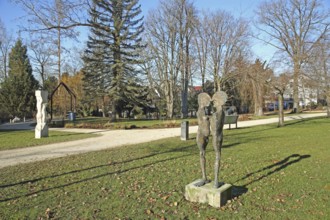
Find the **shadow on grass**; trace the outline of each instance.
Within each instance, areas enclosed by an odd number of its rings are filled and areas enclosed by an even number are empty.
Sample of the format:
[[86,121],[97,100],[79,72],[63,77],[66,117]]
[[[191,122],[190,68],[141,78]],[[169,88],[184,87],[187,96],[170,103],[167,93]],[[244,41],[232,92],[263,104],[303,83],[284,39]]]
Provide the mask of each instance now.
[[238,197],[248,192],[248,188],[247,188],[243,186],[239,186],[233,185],[232,188],[232,198]]
[[[231,137],[241,135],[255,133],[271,130],[277,129],[278,128],[277,126],[266,128],[256,129],[254,128],[259,128],[254,126],[255,127],[246,127],[240,128],[229,130],[227,131],[243,131],[241,132],[229,133],[228,135],[228,133],[224,135],[225,139],[227,137]],[[251,131],[248,129],[251,129],[253,128],[255,129]],[[249,131],[244,131],[244,130],[248,130]]]
[[225,144],[220,148],[229,148],[242,144],[238,142],[237,143]]
[[[290,126],[300,124],[313,120],[315,120],[315,118],[303,118],[299,116],[294,116],[292,117],[288,116],[288,118],[293,118],[293,120],[289,121],[285,121],[284,119],[284,126]],[[296,119],[296,117],[299,117],[299,119]]]
[[[63,176],[82,172],[100,168],[112,166],[122,164],[129,163],[135,161],[146,159],[163,154],[171,153],[176,152],[189,152],[192,150],[186,151],[189,149],[193,149],[191,148],[195,145],[190,145],[179,148],[175,148],[167,151],[160,152],[156,152],[142,157],[130,159],[125,161],[113,162],[96,166],[86,168],[82,169],[74,170],[67,172],[59,174],[48,176],[37,178],[9,184],[1,185],[0,188],[4,188],[11,187],[19,185],[29,184],[44,180],[49,179],[55,178]],[[125,170],[123,171],[118,171],[110,173],[105,174],[107,175],[114,174],[118,174],[126,172],[132,170],[149,166],[162,162],[173,160],[193,155],[196,153],[187,153],[186,155],[178,157],[175,157],[163,160],[157,161],[144,165],[143,166]],[[87,178],[86,181],[105,176],[106,175],[101,175],[94,178]],[[16,199],[17,198],[13,198],[5,200],[0,200],[0,202],[7,201],[12,199]],[[64,186],[73,185],[74,183],[66,185],[62,185]],[[79,181],[75,183],[78,183],[82,182],[84,181]],[[53,189],[60,188],[58,187],[54,187]]]
[[[275,168],[275,169],[270,171],[263,175],[257,178],[252,180],[245,184],[241,186],[233,185],[232,194],[232,198],[238,197],[248,192],[248,190],[247,186],[253,183],[261,180],[281,170],[286,168],[288,166],[296,163],[304,159],[311,157],[310,155],[305,155],[293,154],[276,163],[263,168],[254,172],[252,172],[248,174],[240,179],[235,181],[234,183],[247,179],[249,177],[261,172]],[[295,159],[290,161],[291,158],[295,158]]]
[[[244,132],[244,130],[250,129],[253,128],[258,128],[254,126],[252,127],[240,127],[236,129],[232,129],[229,131],[233,131],[237,130],[238,132],[226,134],[225,137],[230,137],[244,134],[248,134],[261,132],[270,130],[279,129],[281,128],[277,126],[277,123],[273,123],[271,124],[259,125],[262,126],[269,126],[273,125],[273,126],[268,128],[264,128],[260,127],[260,129],[255,129],[251,131],[248,131]],[[312,121],[319,119],[323,119],[327,117],[308,118],[305,118],[299,117],[299,119],[296,119],[297,116],[293,116],[296,118],[294,120],[286,121],[286,120],[284,121],[285,127],[305,123],[311,121]],[[318,121],[317,123],[322,123]],[[286,117],[291,117],[289,116],[288,116]],[[242,132],[240,132],[239,131],[243,131]]]
[[[254,172],[252,172],[248,174],[240,179],[235,181],[234,183],[244,180],[256,174],[264,171],[269,170],[267,173],[257,178],[250,181],[242,186],[243,187],[245,187],[251,184],[261,180],[269,176],[286,168],[287,167],[300,161],[303,159],[306,159],[311,157],[311,155],[303,155],[297,154],[293,154],[289,156],[278,162],[263,168]],[[275,168],[276,169],[272,170],[271,169]],[[292,159],[294,160],[289,160]]]
[[[301,118],[297,120],[295,119],[291,121],[287,121],[287,123],[285,120],[285,126],[289,126],[305,123],[310,121],[314,121],[320,119],[324,119],[327,117],[319,117],[315,118]],[[321,121],[323,122],[318,121],[316,122],[319,123],[328,123],[324,121]]]
[[[55,189],[59,189],[77,184],[97,179],[111,175],[120,174],[121,174],[134,170],[148,167],[159,163],[163,163],[167,161],[175,160],[193,155],[191,154],[187,154],[181,156],[173,157],[152,162],[126,169],[113,171],[112,172],[108,172],[94,176],[83,178],[83,179],[64,184],[39,190],[21,195],[13,196],[9,198],[2,198],[1,197],[0,202],[5,202],[18,199],[20,198],[32,196],[43,192],[47,192]],[[5,185],[0,187],[2,188],[9,187],[22,184],[30,184],[30,183],[49,178],[53,178],[61,176],[70,174],[84,171],[101,167],[110,166],[114,164],[104,164],[106,165],[95,166],[97,167],[88,168],[80,170],[73,171],[66,173],[52,176],[48,177],[40,178],[34,180],[28,181],[24,181],[19,183],[13,184],[9,184],[5,186]],[[139,159],[150,157],[155,155],[149,155],[147,156]],[[138,159],[133,159],[128,161],[133,161]],[[119,162],[122,163],[126,163],[127,161],[122,161],[124,162]]]

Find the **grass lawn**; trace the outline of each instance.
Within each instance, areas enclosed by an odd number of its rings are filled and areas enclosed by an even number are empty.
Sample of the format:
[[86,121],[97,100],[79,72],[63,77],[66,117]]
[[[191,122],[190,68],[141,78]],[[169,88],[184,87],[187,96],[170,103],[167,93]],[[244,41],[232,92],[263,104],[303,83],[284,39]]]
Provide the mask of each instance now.
[[[191,203],[184,199],[184,189],[185,185],[200,177],[199,154],[194,139],[183,142],[176,138],[166,139],[150,143],[107,150],[0,169],[0,219],[45,219],[49,218],[60,219],[330,219],[330,146],[330,119],[318,119],[286,122],[287,126],[281,128],[271,125],[240,129],[226,130],[223,145],[221,178],[226,182],[233,184],[235,197],[223,208],[217,209],[204,204]],[[207,154],[209,175],[211,174],[214,154],[209,144]]]
[[75,133],[71,132],[49,131],[49,137],[45,138],[37,139],[35,139],[35,134],[34,130],[21,130],[17,131],[11,130],[3,131],[5,130],[0,130],[0,150],[6,150],[34,146],[54,143],[70,141],[75,140],[92,137],[96,137],[98,135],[93,134]]

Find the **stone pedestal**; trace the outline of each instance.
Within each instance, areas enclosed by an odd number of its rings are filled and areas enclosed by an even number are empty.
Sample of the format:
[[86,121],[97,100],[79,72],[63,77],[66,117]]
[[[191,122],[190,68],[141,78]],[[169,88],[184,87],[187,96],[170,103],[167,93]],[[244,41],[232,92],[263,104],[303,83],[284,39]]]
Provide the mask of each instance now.
[[188,201],[202,203],[207,203],[212,206],[218,208],[222,207],[223,206],[227,203],[227,201],[231,199],[232,195],[232,185],[230,184],[224,184],[220,187],[216,189],[214,188],[213,187],[213,182],[211,182],[200,187],[195,186],[195,184],[199,182],[201,180],[197,180],[185,186],[185,197]]
[[185,141],[189,139],[189,121],[184,121],[182,122],[181,123],[181,140],[184,140]]
[[45,123],[41,123],[39,127],[37,126],[35,129],[35,138],[38,139],[42,138],[43,137],[48,137],[48,125]]

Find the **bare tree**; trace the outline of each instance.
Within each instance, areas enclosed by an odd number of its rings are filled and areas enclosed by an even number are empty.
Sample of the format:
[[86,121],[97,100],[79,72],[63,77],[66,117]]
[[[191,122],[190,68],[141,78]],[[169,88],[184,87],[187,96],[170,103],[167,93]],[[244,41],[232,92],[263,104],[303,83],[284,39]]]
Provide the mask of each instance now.
[[251,87],[252,91],[253,100],[254,108],[254,114],[257,116],[262,116],[263,114],[264,101],[265,91],[266,90],[265,86],[265,82],[268,78],[272,76],[272,72],[266,64],[266,61],[262,62],[258,59],[257,59],[254,64],[250,65],[249,69],[246,74],[248,74],[247,79]]
[[180,62],[181,82],[181,118],[186,118],[188,115],[188,92],[189,80],[191,76],[191,61],[190,52],[192,45],[192,37],[194,33],[197,20],[197,11],[193,4],[188,0],[173,0],[173,10],[175,11],[177,23],[178,23],[179,37],[179,58]]
[[41,79],[41,84],[44,88],[45,84],[45,80],[49,77],[50,71],[49,72],[50,67],[51,67],[57,64],[53,62],[53,57],[56,56],[56,52],[51,45],[47,36],[43,35],[41,35],[36,38],[31,38],[29,46],[31,53],[32,51],[30,58],[31,58],[31,62],[36,66],[35,69],[39,74]]
[[207,72],[213,77],[214,85],[214,91],[221,90],[224,85],[233,76],[229,74],[233,72],[234,64],[240,54],[248,45],[249,25],[243,18],[235,19],[229,12],[218,10],[218,11],[212,12],[208,11],[203,13],[201,20],[201,25],[198,29],[195,41],[196,43],[198,58],[201,65],[201,74],[203,79]]
[[87,11],[90,7],[90,0],[52,0],[48,1],[30,0],[12,0],[17,4],[21,6],[27,12],[28,20],[37,26],[23,28],[23,30],[28,31],[42,31],[59,30],[57,29],[65,30],[72,34],[76,33],[72,31],[76,27],[86,26],[89,27],[90,25],[87,21]]
[[[150,12],[146,22],[146,39],[150,52],[149,56],[152,68],[154,68],[152,77],[154,85],[158,85],[159,91],[166,99],[167,117],[172,118],[174,115],[174,105],[178,97],[176,93],[181,90],[181,109],[182,117],[186,117],[188,112],[188,85],[191,74],[191,63],[190,50],[195,19],[196,19],[196,11],[192,4],[185,0],[174,0],[170,1],[161,1],[159,7],[153,11]],[[179,77],[181,77],[181,84],[179,82]],[[178,85],[182,85],[180,90],[179,89]]]
[[321,51],[319,59],[320,59],[321,73],[321,79],[324,79],[324,83],[321,84],[326,98],[327,106],[327,117],[330,117],[330,38],[327,38],[327,41],[321,42]]
[[261,4],[257,10],[258,20],[258,25],[257,27],[263,35],[258,37],[261,40],[276,48],[281,52],[285,53],[290,59],[293,65],[293,84],[294,112],[298,112],[299,105],[298,88],[299,84],[298,82],[302,66],[307,60],[316,44],[323,38],[330,28],[329,17],[330,13],[322,8],[321,0],[275,0],[273,1],[266,1]]
[[207,68],[208,60],[210,49],[209,50],[210,44],[210,40],[208,36],[207,31],[208,21],[207,16],[203,16],[203,17],[199,19],[197,24],[196,27],[196,33],[194,36],[194,42],[196,50],[197,61],[199,69],[199,72],[201,76],[202,90],[204,93],[205,89],[205,83],[207,72]]
[[277,76],[273,76],[267,80],[266,81],[266,82],[270,87],[274,89],[277,94],[278,98],[278,102],[279,114],[278,112],[279,119],[278,126],[280,127],[284,126],[284,95],[285,93],[288,89],[288,84],[291,77],[290,74],[286,73],[284,73]]
[[167,117],[171,119],[174,115],[175,90],[178,84],[179,64],[179,60],[177,52],[177,48],[178,46],[176,41],[177,35],[177,27],[173,25],[174,21],[167,18],[167,14],[171,12],[171,8],[165,4],[160,8],[153,11],[148,15],[146,23],[146,33],[148,45],[152,59],[154,69],[152,79],[159,89],[160,95],[165,96],[166,101]]
[[235,64],[234,74],[236,75],[237,85],[233,86],[235,98],[240,103],[238,104],[241,108],[240,111],[246,112],[250,109],[253,104],[253,93],[251,87],[251,82],[249,76],[250,71],[251,63],[248,56],[242,54],[236,61]]
[[310,77],[314,83],[314,88],[318,88],[319,98],[325,100],[327,104],[327,116],[330,117],[330,34],[329,34],[319,42],[317,46],[313,49],[313,54],[310,58],[307,67],[308,77]]
[[22,28],[23,31],[28,31],[32,33],[52,33],[54,38],[54,42],[57,47],[57,55],[58,59],[57,64],[58,78],[59,82],[61,80],[62,58],[62,42],[63,38],[71,38],[76,39],[79,33],[75,28],[80,26],[89,26],[86,21],[87,8],[89,7],[88,0],[79,1],[77,0],[58,0],[48,1],[26,0],[15,0],[15,2],[23,7],[27,13],[29,21],[32,26]]
[[8,34],[4,25],[0,18],[0,81],[2,77],[3,79],[7,78],[8,74],[8,62],[9,52],[12,45],[12,40],[11,36],[8,36]]
[[75,46],[74,46],[68,51],[66,51],[66,57],[64,60],[64,71],[70,73],[70,75],[74,75],[82,69],[84,64],[82,59],[84,51],[85,48],[79,48]]

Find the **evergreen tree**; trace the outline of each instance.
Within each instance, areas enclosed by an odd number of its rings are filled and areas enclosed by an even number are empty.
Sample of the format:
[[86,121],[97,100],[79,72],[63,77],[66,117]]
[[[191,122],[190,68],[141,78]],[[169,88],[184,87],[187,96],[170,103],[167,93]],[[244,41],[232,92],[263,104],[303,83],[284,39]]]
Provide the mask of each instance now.
[[142,86],[138,83],[132,80],[128,80],[126,88],[123,89],[123,98],[121,98],[118,104],[117,109],[118,112],[122,112],[124,110],[129,110],[130,113],[134,108],[138,108],[142,109],[147,110],[151,104],[151,99],[148,97],[149,95],[148,87]]
[[[102,109],[105,110],[104,101],[106,95],[109,87],[109,81],[110,75],[109,77],[110,70],[107,71],[107,65],[104,65],[104,56],[103,56],[106,52],[105,48],[99,48],[99,46],[95,45],[93,41],[89,41],[88,44],[88,48],[85,52],[85,56],[83,58],[84,62],[83,75],[84,75],[83,80],[83,86],[85,95],[84,96],[83,104],[86,106],[90,106],[95,103],[97,103],[101,100]],[[93,36],[96,37],[98,36]]]
[[32,73],[32,68],[29,59],[27,55],[27,48],[23,45],[21,40],[19,39],[14,46],[11,51],[9,55],[9,69],[8,76],[5,80],[1,85],[0,94],[0,102],[4,111],[11,117],[17,116],[20,117],[32,117],[36,102],[35,97],[35,90],[38,89],[38,82],[34,77]]
[[130,99],[127,95],[127,91],[135,91],[130,89],[125,89],[128,87],[129,81],[137,77],[138,72],[136,69],[136,64],[140,63],[139,56],[141,49],[144,47],[141,42],[141,35],[143,31],[143,17],[140,16],[142,7],[138,4],[138,0],[93,0],[94,7],[90,11],[91,18],[89,22],[91,26],[91,33],[88,40],[84,58],[85,64],[84,73],[85,71],[85,82],[87,82],[92,90],[97,88],[108,94],[112,101],[112,120],[115,120],[119,103],[123,99]]

